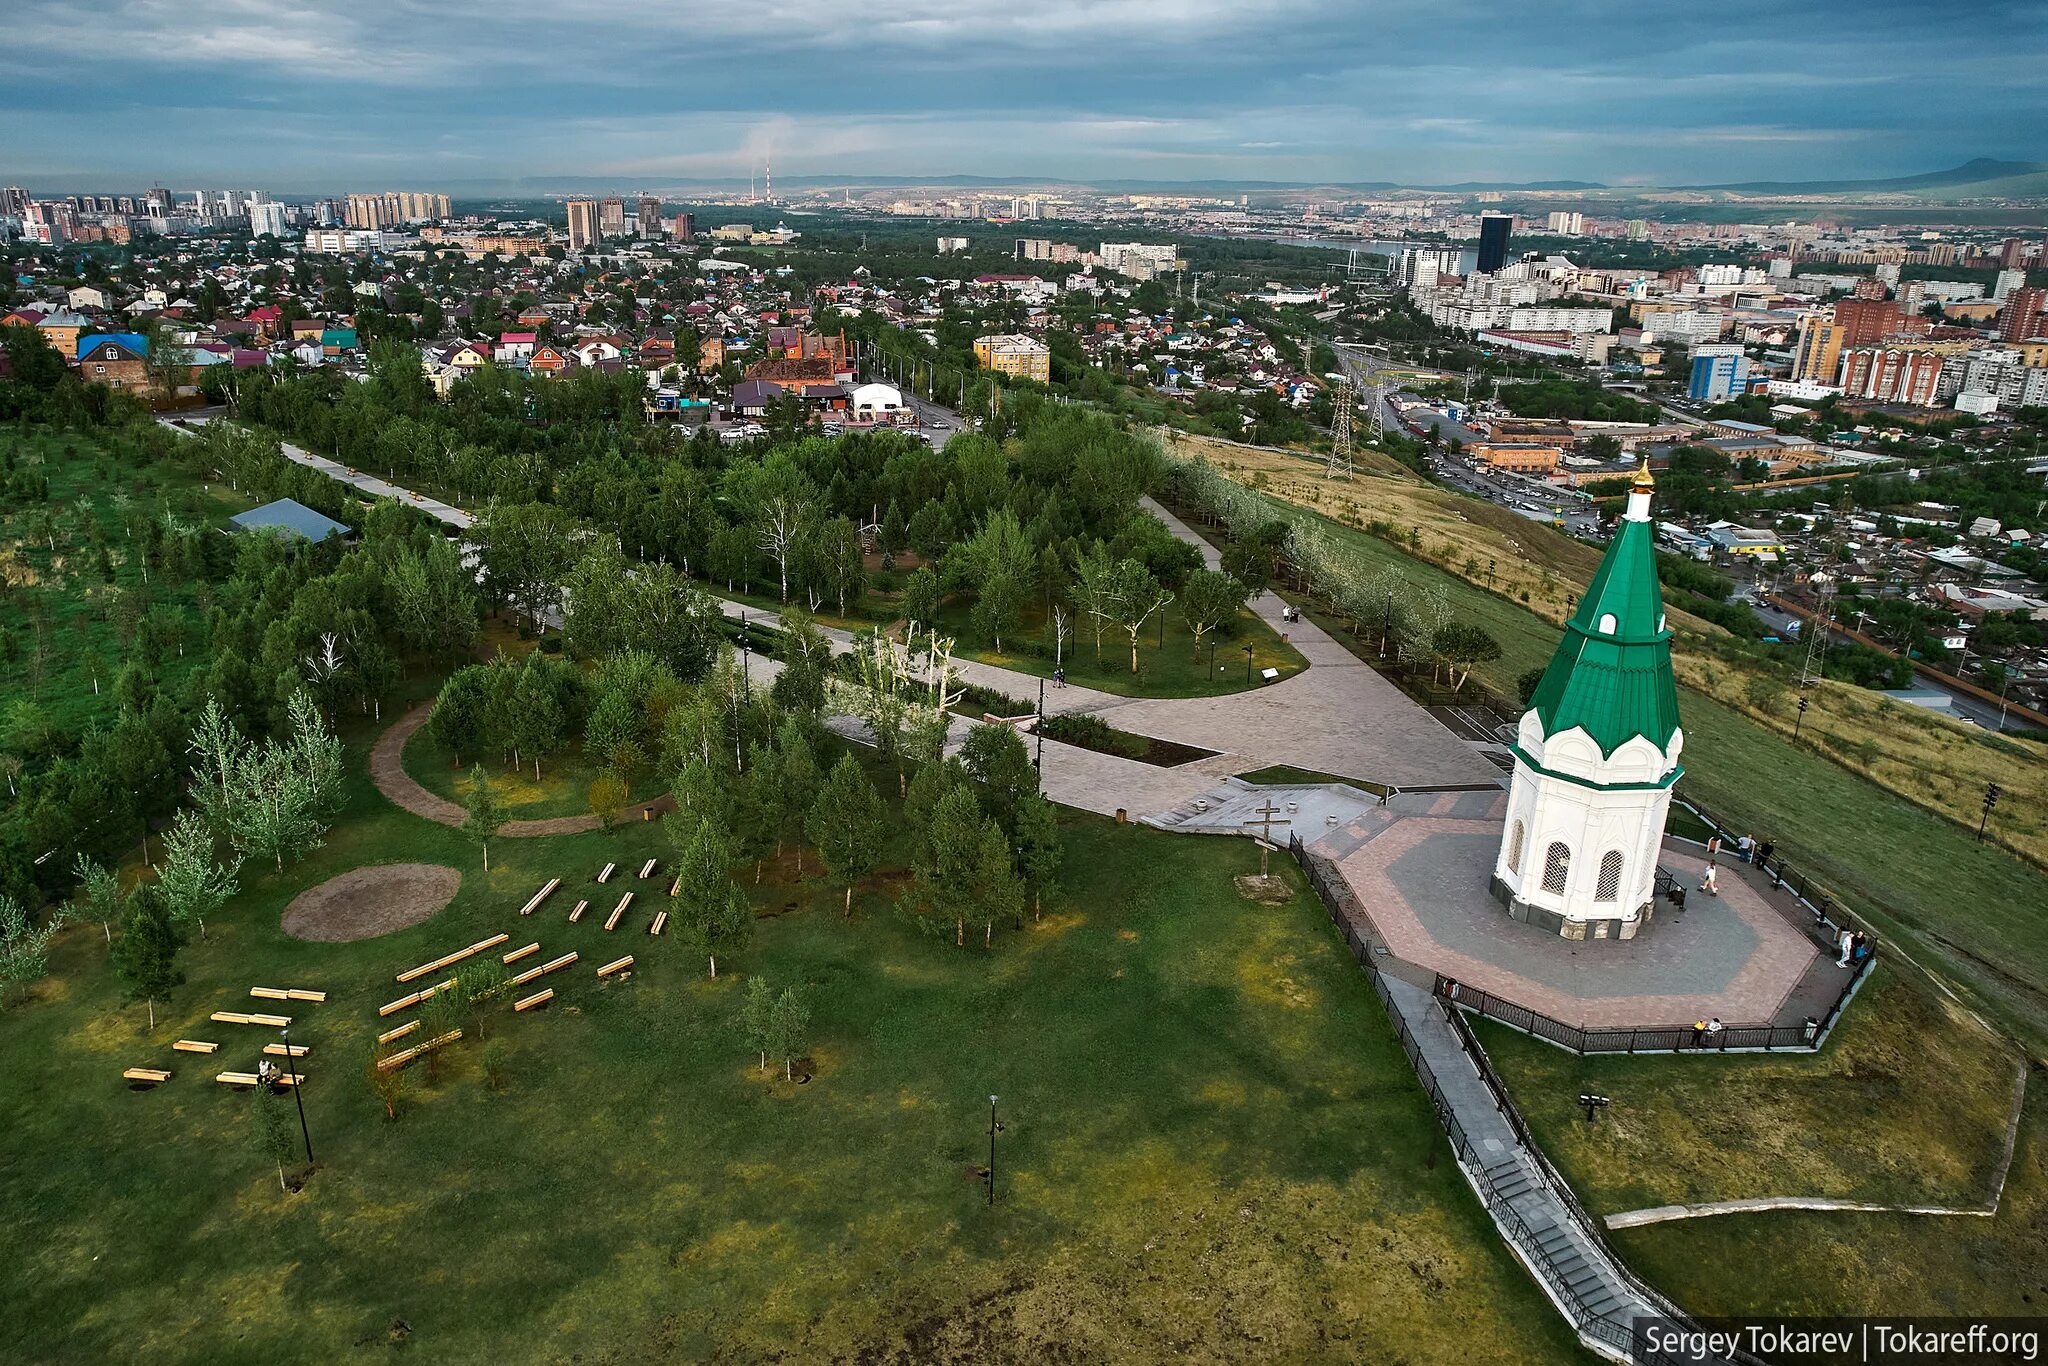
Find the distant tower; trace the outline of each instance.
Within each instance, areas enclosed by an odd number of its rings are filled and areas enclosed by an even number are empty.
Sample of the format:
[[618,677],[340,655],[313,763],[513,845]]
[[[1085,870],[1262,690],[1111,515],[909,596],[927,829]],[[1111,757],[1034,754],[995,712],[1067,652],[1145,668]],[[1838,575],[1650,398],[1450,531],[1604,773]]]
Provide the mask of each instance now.
[[1477,252],[1476,271],[1482,274],[1493,274],[1503,269],[1506,263],[1513,218],[1500,214],[1483,214],[1480,221],[1480,234]]
[[1493,891],[1512,917],[1573,939],[1632,938],[1652,913],[1657,858],[1684,742],[1669,651],[1671,635],[1661,598],[1650,507],[1654,486],[1646,462],[1634,477],[1623,518],[1517,728],[1506,824],[1494,871]]
[[1349,376],[1338,379],[1334,394],[1333,431],[1332,447],[1326,470],[1326,477],[1348,476],[1352,473],[1354,448],[1353,423],[1354,392]]
[[772,155],[764,159],[764,193],[765,201],[770,204],[774,202],[772,182]]

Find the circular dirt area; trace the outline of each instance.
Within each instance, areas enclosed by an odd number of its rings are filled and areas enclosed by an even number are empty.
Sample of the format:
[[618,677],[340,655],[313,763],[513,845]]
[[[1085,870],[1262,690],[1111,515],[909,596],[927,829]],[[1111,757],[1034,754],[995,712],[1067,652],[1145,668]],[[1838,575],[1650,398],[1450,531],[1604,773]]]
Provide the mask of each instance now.
[[304,891],[289,904],[282,917],[282,930],[298,939],[320,942],[349,942],[381,936],[422,922],[453,900],[463,879],[458,869],[416,862],[360,867]]

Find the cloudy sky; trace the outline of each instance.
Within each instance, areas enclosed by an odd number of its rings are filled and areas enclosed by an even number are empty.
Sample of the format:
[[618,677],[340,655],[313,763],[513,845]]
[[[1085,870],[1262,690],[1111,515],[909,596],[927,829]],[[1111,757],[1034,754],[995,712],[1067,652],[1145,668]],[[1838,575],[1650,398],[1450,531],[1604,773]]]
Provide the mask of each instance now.
[[0,26],[0,182],[49,189],[216,183],[319,191],[580,174],[639,181],[740,176],[770,155],[778,174],[1438,182],[1574,178],[1620,184],[1916,174],[1982,155],[2032,160],[2048,150],[2048,7],[2037,0],[1868,0],[1855,6],[1795,0],[1154,0],[893,0],[885,6],[779,0],[5,0]]

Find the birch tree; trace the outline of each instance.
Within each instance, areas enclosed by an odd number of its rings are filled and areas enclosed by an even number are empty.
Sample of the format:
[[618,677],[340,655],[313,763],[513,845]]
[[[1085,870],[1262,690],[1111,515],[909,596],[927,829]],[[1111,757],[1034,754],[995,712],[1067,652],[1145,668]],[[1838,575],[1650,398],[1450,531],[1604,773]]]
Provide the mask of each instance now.
[[202,938],[206,935],[205,920],[237,892],[236,868],[215,862],[216,841],[210,829],[189,810],[181,810],[163,840],[164,855],[159,868],[158,886],[173,921],[182,924],[189,921],[197,925]]

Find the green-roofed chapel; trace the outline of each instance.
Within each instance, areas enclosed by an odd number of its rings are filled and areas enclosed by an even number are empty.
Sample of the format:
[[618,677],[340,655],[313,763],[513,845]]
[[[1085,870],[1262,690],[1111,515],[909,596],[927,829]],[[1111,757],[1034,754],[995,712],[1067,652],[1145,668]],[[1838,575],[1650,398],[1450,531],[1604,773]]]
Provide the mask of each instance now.
[[1670,636],[1657,576],[1651,503],[1654,486],[1646,464],[1637,474],[1616,533],[1518,727],[1506,822],[1494,878],[1495,893],[1513,916],[1575,938],[1630,938],[1650,916],[1657,857],[1683,742],[1670,656]]

